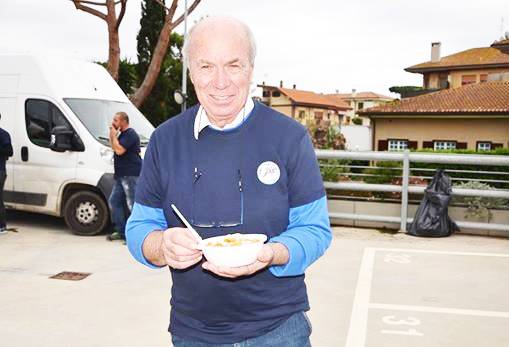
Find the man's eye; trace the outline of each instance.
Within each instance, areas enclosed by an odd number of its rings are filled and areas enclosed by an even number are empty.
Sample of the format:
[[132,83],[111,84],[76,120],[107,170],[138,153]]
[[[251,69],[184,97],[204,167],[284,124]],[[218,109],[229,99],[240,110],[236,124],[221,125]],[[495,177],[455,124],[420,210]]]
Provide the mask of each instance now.
[[231,64],[230,66],[229,64],[229,69],[232,71],[239,71],[241,69],[241,65],[239,64]]
[[202,65],[201,68],[203,70],[210,70],[211,68],[211,66],[209,65]]

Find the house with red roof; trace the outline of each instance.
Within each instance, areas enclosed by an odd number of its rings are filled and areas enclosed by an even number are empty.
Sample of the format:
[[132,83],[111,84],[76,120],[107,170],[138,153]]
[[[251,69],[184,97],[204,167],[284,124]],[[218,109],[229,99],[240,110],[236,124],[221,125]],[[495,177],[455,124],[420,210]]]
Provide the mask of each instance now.
[[425,148],[437,150],[458,149],[466,149],[482,151],[509,147],[509,81],[490,81],[481,83],[477,82],[454,88],[445,89],[427,94],[395,101],[389,104],[359,111],[360,115],[371,118],[373,148],[378,151],[391,150],[420,149]]
[[498,81],[509,80],[509,37],[504,37],[487,47],[472,48],[447,56],[441,57],[441,42],[436,42],[432,43],[431,50],[431,60],[405,68],[407,72],[423,74],[423,87],[427,90],[431,91],[450,88],[458,88],[465,85],[493,81]]
[[[354,119],[359,117],[358,111],[368,108],[380,106],[393,101],[394,99],[392,97],[372,92],[357,92],[356,89],[352,89],[352,93],[342,93],[328,94],[327,96],[340,99],[348,104],[351,108],[351,110],[347,111],[346,115],[344,118],[344,124],[349,125],[347,124],[355,123]],[[369,125],[369,118],[364,117],[360,117],[358,122],[362,125]]]
[[262,88],[262,97],[261,101],[267,105],[286,115],[295,119],[305,126],[310,127],[320,123],[339,128],[345,115],[351,108],[346,102],[340,99],[326,95],[308,91],[296,89],[295,85],[291,88],[284,88],[281,82],[279,87],[262,84],[257,86]]

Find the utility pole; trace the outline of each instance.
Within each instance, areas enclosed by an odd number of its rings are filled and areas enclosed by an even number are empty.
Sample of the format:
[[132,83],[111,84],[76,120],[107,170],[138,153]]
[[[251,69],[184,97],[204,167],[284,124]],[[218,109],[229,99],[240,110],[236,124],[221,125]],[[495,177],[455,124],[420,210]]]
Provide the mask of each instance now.
[[[183,102],[181,106],[182,113],[186,110],[187,106],[187,58],[183,59],[182,66],[182,86]],[[185,7],[184,12],[184,43],[187,39],[187,19],[188,11],[187,0],[185,0],[184,3]]]

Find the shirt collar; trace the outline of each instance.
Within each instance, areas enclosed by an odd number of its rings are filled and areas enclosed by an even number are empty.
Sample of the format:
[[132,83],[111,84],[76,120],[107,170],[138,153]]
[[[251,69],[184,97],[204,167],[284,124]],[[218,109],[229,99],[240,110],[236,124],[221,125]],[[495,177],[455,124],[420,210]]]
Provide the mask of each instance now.
[[223,131],[233,129],[241,125],[244,119],[246,119],[254,108],[254,103],[251,97],[248,97],[244,106],[240,111],[232,122],[227,124],[222,128],[220,128],[212,124],[209,119],[204,108],[201,104],[195,117],[194,126],[194,136],[197,141],[198,139],[199,133],[208,126],[216,130]]

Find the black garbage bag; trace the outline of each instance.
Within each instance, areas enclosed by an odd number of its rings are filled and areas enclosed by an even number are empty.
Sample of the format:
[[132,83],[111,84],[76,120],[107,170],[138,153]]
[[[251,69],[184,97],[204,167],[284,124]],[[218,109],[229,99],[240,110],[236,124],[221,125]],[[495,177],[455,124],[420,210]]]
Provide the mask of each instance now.
[[438,168],[432,180],[425,190],[424,196],[407,233],[414,236],[431,237],[441,237],[448,236],[458,230],[457,224],[448,217],[448,206],[451,198],[452,188],[451,180],[449,176],[445,174],[444,170]]

